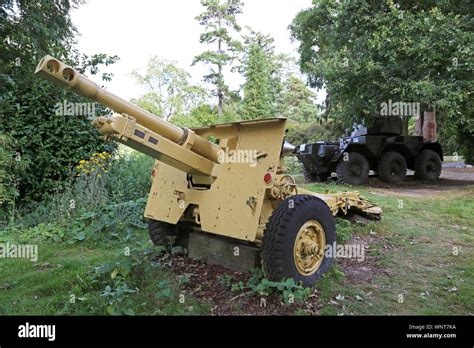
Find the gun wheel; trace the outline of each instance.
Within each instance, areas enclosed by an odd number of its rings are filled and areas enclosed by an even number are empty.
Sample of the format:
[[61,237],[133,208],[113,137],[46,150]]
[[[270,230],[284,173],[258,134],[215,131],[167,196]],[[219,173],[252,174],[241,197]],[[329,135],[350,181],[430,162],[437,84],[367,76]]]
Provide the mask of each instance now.
[[326,246],[335,242],[335,220],[329,208],[324,201],[315,196],[309,195],[293,195],[281,202],[271,215],[264,231],[262,251],[262,264],[265,275],[272,280],[280,280],[286,278],[292,278],[297,282],[302,282],[303,286],[312,287],[320,276],[329,269],[332,262],[332,255],[326,255]]
[[310,220],[301,227],[296,237],[294,247],[294,259],[296,267],[300,273],[306,276],[313,274],[318,269],[322,262],[324,257],[324,248],[326,244],[324,230],[319,222],[314,220]]
[[160,221],[150,219],[148,223],[148,227],[150,238],[154,245],[160,246],[164,246],[170,248],[172,244],[172,238],[177,236],[176,230],[176,226],[171,224]]

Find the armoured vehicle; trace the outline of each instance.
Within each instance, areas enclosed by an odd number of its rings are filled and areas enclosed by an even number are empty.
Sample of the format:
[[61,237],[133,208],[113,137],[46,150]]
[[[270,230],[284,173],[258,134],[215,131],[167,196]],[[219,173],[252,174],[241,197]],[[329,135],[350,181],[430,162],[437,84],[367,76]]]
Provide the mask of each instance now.
[[410,136],[402,135],[402,119],[398,117],[378,117],[370,128],[362,125],[355,126],[350,136],[343,137],[337,142],[318,142],[300,145],[295,151],[296,155],[304,167],[305,179],[310,182],[326,181],[333,173],[337,174],[338,181],[349,184],[358,185],[365,184],[368,180],[370,170],[377,173],[382,180],[391,183],[396,183],[405,179],[407,169],[414,170],[416,178],[423,180],[437,180],[440,176],[443,157],[441,145],[435,141],[427,141],[425,136]]
[[[46,56],[37,64],[36,73],[61,87],[70,89],[82,96],[93,99],[114,111],[114,115],[98,117],[93,122],[103,136],[128,146],[156,159],[151,173],[152,183],[144,215],[149,221],[149,231],[151,239],[155,244],[163,245],[170,236],[191,242],[197,236],[215,237],[231,246],[231,257],[236,256],[235,249],[251,247],[258,252],[266,276],[272,280],[291,277],[309,287],[330,267],[334,255],[325,251],[335,243],[335,215],[345,216],[349,212],[357,212],[375,219],[379,218],[383,210],[355,192],[315,193],[298,188],[293,177],[284,173],[282,156],[293,151],[292,147],[284,143],[285,119],[278,118],[232,123],[192,129],[178,127],[106,91],[71,67],[50,56]],[[229,248],[210,250],[211,254],[228,253]],[[189,253],[200,246],[189,244]],[[244,258],[234,257],[234,263],[239,263]]]

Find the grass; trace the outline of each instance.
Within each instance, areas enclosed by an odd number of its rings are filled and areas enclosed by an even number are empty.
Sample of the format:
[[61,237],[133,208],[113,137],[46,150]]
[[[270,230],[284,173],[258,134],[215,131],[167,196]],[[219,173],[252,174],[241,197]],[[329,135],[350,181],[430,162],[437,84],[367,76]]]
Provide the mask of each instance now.
[[[64,243],[42,243],[38,244],[39,256],[37,263],[22,259],[5,259],[0,262],[0,272],[2,276],[0,284],[0,315],[55,315],[60,314],[107,315],[107,302],[99,295],[106,285],[92,286],[90,274],[93,267],[111,262],[120,258],[126,244],[120,241],[106,243],[87,243],[71,245]],[[133,282],[133,285],[138,287],[138,292],[132,296],[125,298],[126,308],[133,309],[134,314],[150,315],[189,314],[201,314],[207,312],[208,304],[200,304],[186,297],[184,304],[180,302],[180,286],[178,281],[169,271],[157,269],[146,274],[146,276]],[[157,298],[157,294],[166,288],[166,294],[161,298]],[[104,278],[110,280],[110,273],[106,273]],[[140,238],[147,238],[144,234]]]
[[[370,247],[368,253],[378,258],[373,266],[384,272],[379,272],[367,282],[355,282],[342,271],[341,264],[337,263],[316,285],[320,306],[320,314],[327,315],[396,315],[427,315],[474,314],[474,308],[474,220],[472,216],[474,209],[474,188],[470,187],[426,198],[383,196],[374,195],[369,188],[356,188],[365,196],[384,208],[383,220],[364,226],[339,222],[338,227],[339,241],[347,240],[353,235],[364,237],[369,235],[369,231],[376,233],[377,239]],[[12,259],[0,259],[0,315],[48,315],[63,314],[106,315],[114,311],[118,314],[171,315],[195,315],[208,313],[212,303],[202,303],[188,296],[182,304],[182,284],[176,275],[161,267],[149,267],[151,259],[145,257],[138,245],[148,245],[145,229],[135,228],[133,238],[119,238],[107,240],[87,239],[72,243],[38,239],[39,258],[36,264],[28,260]],[[115,278],[111,270],[91,277],[91,270],[100,265],[106,265],[124,259],[123,252],[126,246],[140,251],[138,264],[132,268],[129,275]],[[0,233],[1,241],[24,241],[25,235],[9,232]],[[325,191],[329,185],[313,184],[307,186],[310,190]],[[125,295],[120,292],[124,283],[135,292]],[[332,191],[349,189],[332,183],[329,187]],[[105,296],[107,286],[111,286],[113,295]],[[403,208],[399,208],[399,198],[403,198]],[[390,249],[383,249],[386,244],[394,246]],[[297,314],[304,314],[300,309]]]
[[[428,198],[411,198],[403,197],[403,208],[399,208],[399,197],[374,196],[368,188],[358,188],[365,196],[375,201],[385,209],[382,221],[371,225],[364,233],[372,228],[388,244],[394,245],[393,251],[385,252],[377,262],[377,266],[390,272],[376,276],[367,284],[352,284],[343,277],[334,275],[334,271],[328,274],[317,286],[323,302],[328,304],[322,310],[322,314],[334,314],[379,315],[387,314],[410,315],[445,315],[458,314],[469,315],[474,313],[474,250],[472,241],[474,237],[474,220],[472,214],[474,210],[474,187],[468,187],[459,192],[452,192]],[[345,299],[334,304],[330,301],[339,294]],[[376,255],[383,245],[375,245],[371,253]],[[309,185],[310,190],[319,190],[327,186]],[[342,189],[336,185],[331,185],[333,190]]]

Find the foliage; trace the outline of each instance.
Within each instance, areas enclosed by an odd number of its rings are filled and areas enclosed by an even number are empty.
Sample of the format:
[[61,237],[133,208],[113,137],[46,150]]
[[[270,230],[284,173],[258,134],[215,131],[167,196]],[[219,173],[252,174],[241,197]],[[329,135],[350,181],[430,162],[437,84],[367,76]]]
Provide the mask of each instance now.
[[252,295],[266,297],[275,294],[279,295],[287,303],[293,303],[297,301],[304,301],[312,292],[310,288],[306,288],[301,285],[296,283],[292,278],[285,279],[280,281],[271,281],[265,278],[261,269],[251,269],[252,275],[246,283],[242,282],[232,283],[232,278],[224,277],[220,279],[220,283],[226,287],[230,283],[231,290],[236,292],[249,291]]
[[67,238],[67,231],[63,227],[56,223],[40,223],[35,226],[28,228],[19,228],[14,225],[12,225],[2,231],[2,235],[0,239],[4,239],[6,241],[16,241],[24,243],[53,242],[64,242]]
[[[118,57],[111,57],[101,54],[90,56],[80,55],[74,48],[76,31],[70,20],[70,11],[82,2],[72,0],[27,2],[14,0],[7,0],[0,3],[0,30],[2,41],[0,48],[0,132],[10,135],[14,140],[14,151],[18,153],[20,160],[28,164],[28,170],[15,170],[14,175],[18,185],[19,196],[25,202],[39,199],[46,193],[52,192],[57,181],[65,178],[69,169],[81,159],[98,150],[103,151],[107,147],[89,123],[87,115],[78,115],[72,116],[58,115],[54,112],[55,106],[67,101],[85,102],[84,98],[78,97],[69,91],[63,90],[34,75],[34,67],[45,54],[56,56],[75,66],[82,73],[98,74],[100,66],[114,63]],[[103,80],[110,80],[110,74],[102,74]],[[97,114],[105,111],[96,107]]]
[[243,119],[249,119],[275,117],[284,117],[297,122],[313,122],[319,119],[320,112],[316,104],[314,94],[297,75],[293,60],[289,55],[275,53],[273,45],[274,40],[271,36],[250,30],[250,34],[244,37],[244,46],[242,64],[239,69],[246,79],[243,88],[244,96],[240,109],[240,114]]
[[14,151],[14,145],[12,137],[6,134],[0,134],[0,205],[1,209],[0,214],[0,222],[5,221],[13,222],[15,218],[15,207],[16,199],[19,195],[19,192],[17,179],[14,173],[21,170],[25,170],[28,165],[27,161],[20,161],[19,154]]
[[322,120],[318,122],[304,123],[299,123],[289,122],[287,130],[286,139],[289,142],[294,145],[298,145],[318,141],[337,141],[339,137],[343,136],[344,132],[340,124],[332,120],[328,120],[326,121]]
[[100,293],[100,297],[104,298],[106,307],[107,313],[111,315],[134,315],[135,313],[130,303],[130,295],[134,294],[140,291],[138,284],[152,272],[152,258],[155,252],[139,243],[136,242],[132,250],[128,250],[113,261],[104,263],[93,268],[89,274],[90,284],[90,289],[85,289],[91,291],[103,289]]
[[[77,174],[71,173],[68,181],[60,186],[41,203],[32,203],[22,208],[19,213],[18,226],[32,227],[42,222],[56,222],[65,228],[77,231],[83,230],[87,231],[82,239],[98,239],[104,233],[110,238],[128,238],[135,228],[144,228],[143,215],[146,199],[151,184],[150,173],[154,161],[147,156],[134,153],[124,155],[119,153],[116,158],[110,159],[104,154],[98,154],[92,158],[104,157],[103,161],[107,161],[107,167],[103,167],[103,163],[95,170],[77,177]],[[74,240],[74,231],[71,236]]]
[[200,44],[215,45],[214,50],[207,50],[196,56],[193,61],[193,65],[199,63],[203,63],[210,66],[210,73],[204,76],[204,81],[214,85],[213,95],[218,97],[218,117],[222,116],[223,110],[224,100],[230,98],[231,94],[228,87],[225,82],[223,72],[225,67],[231,66],[237,55],[241,50],[241,43],[232,37],[232,31],[239,32],[241,29],[236,20],[236,15],[240,14],[242,5],[241,0],[201,0],[201,4],[205,7],[205,11],[196,17],[200,25],[204,26],[204,32],[200,36]]
[[108,169],[108,174],[105,183],[105,187],[111,200],[115,202],[123,202],[136,200],[138,198],[146,197],[151,187],[151,171],[154,163],[154,159],[148,156],[126,148],[119,146],[119,150]]
[[217,110],[218,109],[206,104],[203,104],[193,109],[189,114],[190,115],[182,116],[178,115],[173,117],[172,123],[182,127],[194,127],[209,126],[222,123],[234,122],[238,120],[237,110],[238,106],[234,103],[230,103],[223,106],[223,113],[221,117],[218,116]]
[[319,0],[314,2],[313,7],[298,14],[291,27],[294,38],[300,42],[301,70],[309,74],[309,82],[314,87],[327,89],[327,116],[343,120],[347,125],[366,118],[368,124],[380,111],[381,103],[390,101],[416,102],[421,104],[422,112],[435,106],[442,137],[456,137],[461,152],[469,158],[472,154],[474,134],[472,96],[473,86],[473,58],[472,5],[465,1],[430,0],[421,4],[408,1],[369,2],[360,0],[345,2],[330,0]]
[[338,217],[336,219],[336,228],[337,232],[336,237],[336,242],[341,244],[348,241],[352,236],[354,232],[354,228],[353,224],[349,221]]
[[107,172],[111,155],[105,151],[100,153],[94,153],[90,159],[86,160],[80,160],[78,166],[76,166],[77,176],[95,176],[100,177]]
[[278,106],[277,111],[279,116],[283,117],[303,123],[306,122],[314,122],[318,120],[320,112],[315,102],[315,95],[305,84],[301,79],[295,76],[290,76],[284,83],[283,90],[281,94],[281,101]]
[[286,167],[286,171],[289,175],[296,176],[296,179],[299,175],[303,174],[304,168],[302,164],[297,158],[296,156],[288,156],[284,157],[284,163]]
[[250,30],[250,34],[244,37],[244,47],[242,61],[239,71],[244,75],[245,81],[243,88],[244,97],[239,108],[241,118],[248,119],[275,117],[283,117],[299,123],[308,123],[321,120],[320,109],[316,104],[315,94],[300,78],[296,68],[295,61],[290,55],[275,52],[273,45],[274,40],[271,36]]
[[131,73],[136,80],[138,84],[146,88],[147,93],[138,99],[132,101],[139,106],[168,121],[176,115],[180,116],[188,114],[193,108],[198,106],[205,102],[209,96],[206,90],[199,86],[191,84],[190,79],[190,74],[177,66],[174,62],[167,61],[156,56],[154,56],[149,59],[147,71],[143,74],[136,70]]
[[245,40],[243,64],[242,70],[243,70],[245,81],[243,88],[244,97],[242,101],[241,112],[241,117],[248,120],[249,119],[268,118],[273,116],[275,101],[271,99],[274,95],[272,92],[272,62],[274,58],[273,39],[260,33],[253,32]]

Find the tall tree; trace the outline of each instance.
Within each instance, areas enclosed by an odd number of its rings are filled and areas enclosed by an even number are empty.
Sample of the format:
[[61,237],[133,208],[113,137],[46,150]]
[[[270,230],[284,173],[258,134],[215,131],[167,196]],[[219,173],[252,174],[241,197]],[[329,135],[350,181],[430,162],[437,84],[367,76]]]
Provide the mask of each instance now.
[[313,91],[309,89],[301,79],[293,75],[288,78],[284,83],[284,88],[282,94],[281,100],[278,106],[278,115],[301,123],[314,122],[319,120],[319,109],[316,104],[314,98],[315,97]]
[[456,137],[459,151],[463,153],[468,161],[474,161],[474,127],[472,93],[474,89],[474,59],[472,23],[473,6],[471,1],[435,0],[416,2],[404,0],[382,1],[355,1],[315,0],[313,7],[298,14],[292,25],[293,37],[300,41],[301,69],[309,75],[309,81],[313,87],[326,88],[327,92],[326,106],[328,115],[342,120],[349,124],[359,119],[371,119],[380,112],[381,103],[390,101],[417,102],[421,104],[423,111],[435,105],[441,135]]
[[250,36],[245,36],[245,40],[242,71],[245,78],[243,89],[244,96],[241,109],[241,118],[246,119],[267,118],[272,116],[274,110],[273,108],[275,103],[272,82],[274,82],[272,78],[274,63],[273,65],[274,55],[273,40],[270,36],[255,32],[251,32]]
[[224,67],[231,65],[241,48],[241,43],[232,37],[232,31],[239,32],[242,28],[237,24],[236,15],[242,13],[242,5],[241,0],[201,0],[201,4],[207,9],[196,18],[204,28],[204,32],[200,36],[200,43],[208,45],[213,45],[214,49],[207,50],[194,58],[193,65],[200,62],[210,65],[210,73],[204,76],[205,81],[214,85],[214,89],[213,93],[218,99],[218,115],[221,116],[223,112],[223,106],[225,98],[229,96],[229,89],[224,80]]
[[206,101],[209,96],[207,92],[200,86],[194,85],[189,81],[191,77],[189,73],[179,67],[174,63],[155,56],[149,60],[146,72],[142,74],[138,71],[133,71],[132,76],[136,79],[137,83],[146,89],[147,93],[135,101],[138,105],[158,116],[168,121],[174,116],[187,115],[191,109],[200,105]]
[[[91,125],[87,115],[79,115],[59,114],[55,112],[57,104],[67,101],[74,102],[90,102],[66,90],[62,90],[50,83],[34,75],[34,68],[42,56],[49,54],[64,60],[75,67],[82,73],[98,74],[100,64],[113,64],[118,57],[109,57],[102,54],[89,57],[78,53],[74,48],[76,31],[70,19],[70,11],[83,2],[79,0],[42,0],[34,1],[0,0],[0,36],[2,40],[0,47],[0,133],[6,133],[13,143],[10,147],[15,153],[15,159],[27,164],[28,170],[15,171],[15,180],[20,198],[27,200],[40,199],[42,195],[55,189],[58,181],[66,177],[71,167],[84,158],[88,158],[93,152],[105,149],[107,145],[99,139],[99,135]],[[103,73],[103,80],[109,80],[111,76]],[[98,107],[93,109],[98,113],[104,110]]]

